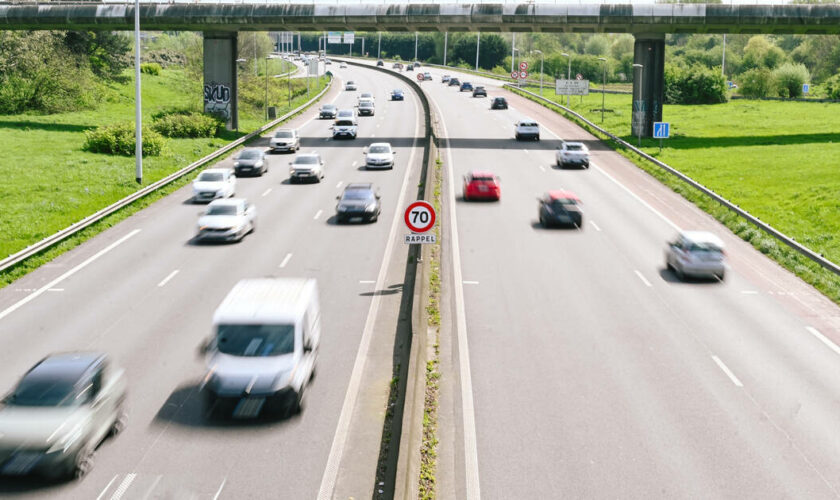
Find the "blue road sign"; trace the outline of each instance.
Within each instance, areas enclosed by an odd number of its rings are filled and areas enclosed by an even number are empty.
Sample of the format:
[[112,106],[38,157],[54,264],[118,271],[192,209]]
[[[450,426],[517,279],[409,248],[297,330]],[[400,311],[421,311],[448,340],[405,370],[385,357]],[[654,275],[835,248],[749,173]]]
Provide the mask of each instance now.
[[654,122],[653,127],[653,137],[662,139],[665,138],[669,138],[670,126],[669,122]]
[[808,94],[809,92],[809,84],[806,83],[802,85],[802,90],[803,94]]

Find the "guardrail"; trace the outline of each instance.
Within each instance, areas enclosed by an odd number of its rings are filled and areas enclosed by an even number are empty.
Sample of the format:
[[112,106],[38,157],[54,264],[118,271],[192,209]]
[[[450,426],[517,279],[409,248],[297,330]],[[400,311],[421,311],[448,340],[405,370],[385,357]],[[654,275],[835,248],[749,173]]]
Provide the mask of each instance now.
[[615,142],[682,180],[696,189],[719,203],[785,244],[802,255],[835,274],[840,275],[840,266],[825,258],[820,254],[808,248],[754,216],[720,195],[679,171],[639,149],[608,131],[601,128],[581,115],[568,108],[534,93],[505,83],[504,86],[520,92],[526,93],[532,97],[562,109],[599,132],[609,137]]
[[155,182],[146,187],[135,192],[56,233],[43,239],[0,261],[0,273],[68,238],[130,204],[202,166],[275,126],[305,109],[315,102],[332,87],[332,79],[330,79],[324,89],[306,103],[261,127],[255,131],[246,135],[166,177]]

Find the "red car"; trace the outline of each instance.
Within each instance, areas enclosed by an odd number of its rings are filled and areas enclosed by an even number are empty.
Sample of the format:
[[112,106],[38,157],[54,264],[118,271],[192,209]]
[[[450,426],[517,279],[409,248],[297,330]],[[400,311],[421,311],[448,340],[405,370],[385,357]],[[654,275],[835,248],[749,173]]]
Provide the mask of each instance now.
[[499,178],[490,172],[482,171],[473,171],[464,176],[463,196],[464,200],[488,199],[493,200],[499,200],[501,194],[500,189]]

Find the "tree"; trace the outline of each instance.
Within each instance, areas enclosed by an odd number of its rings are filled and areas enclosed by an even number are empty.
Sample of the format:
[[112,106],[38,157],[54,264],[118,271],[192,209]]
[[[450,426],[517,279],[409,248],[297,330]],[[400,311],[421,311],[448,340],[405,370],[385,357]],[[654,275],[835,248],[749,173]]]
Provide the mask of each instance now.
[[724,78],[719,68],[708,68],[700,64],[695,64],[687,68],[683,68],[673,64],[667,64],[665,72],[665,102],[671,104],[712,104],[726,102],[727,96]]
[[587,55],[602,56],[608,52],[610,44],[607,38],[602,35],[594,35],[585,43],[584,51]]
[[774,93],[775,89],[775,82],[772,72],[766,68],[753,68],[740,75],[739,80],[739,90],[741,94],[747,97],[761,98],[766,97]]
[[807,69],[803,64],[786,63],[772,71],[776,84],[776,86],[780,96],[793,98],[802,96],[802,85],[810,80],[810,75]]
[[64,36],[64,44],[71,53],[86,56],[94,73],[98,76],[106,78],[114,78],[130,65],[130,59],[129,55],[132,51],[131,39],[123,33],[102,31],[67,31]]

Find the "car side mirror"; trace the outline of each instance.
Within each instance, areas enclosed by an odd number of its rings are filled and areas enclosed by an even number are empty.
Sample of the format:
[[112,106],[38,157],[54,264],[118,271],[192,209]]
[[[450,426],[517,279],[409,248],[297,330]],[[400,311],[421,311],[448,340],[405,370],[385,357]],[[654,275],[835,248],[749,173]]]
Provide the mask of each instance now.
[[340,196],[336,196],[336,200],[340,200],[342,198]]
[[308,344],[304,344],[303,349],[304,353],[307,353],[312,352],[312,345],[307,343]]
[[378,193],[376,194],[375,195],[376,199],[380,199],[381,197],[382,196]]
[[367,155],[367,151],[363,151],[362,153],[363,155]]
[[215,342],[215,338],[209,337],[202,342],[198,347],[198,355],[201,356],[205,355],[212,350]]
[[290,161],[290,162],[287,163],[289,164],[290,166],[294,163]]

